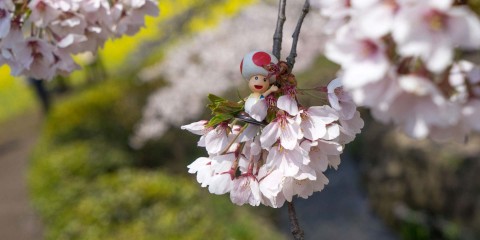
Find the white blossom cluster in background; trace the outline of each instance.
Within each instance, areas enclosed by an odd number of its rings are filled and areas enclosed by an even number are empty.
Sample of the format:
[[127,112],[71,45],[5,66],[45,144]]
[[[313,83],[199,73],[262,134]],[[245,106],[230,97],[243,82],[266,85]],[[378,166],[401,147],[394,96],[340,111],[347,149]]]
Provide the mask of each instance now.
[[480,131],[480,68],[473,63],[458,59],[457,50],[478,50],[480,46],[480,20],[466,5],[457,4],[452,0],[312,0],[312,4],[319,9],[322,15],[329,19],[324,31],[331,35],[326,44],[325,55],[331,60],[341,65],[342,69],[340,73],[345,87],[352,95],[357,105],[369,107],[376,119],[386,123],[391,122],[400,127],[409,135],[416,138],[430,137],[436,140],[464,139],[470,131]]
[[325,88],[330,105],[306,107],[299,106],[291,89],[282,89],[282,94],[268,107],[276,112],[276,117],[267,125],[263,128],[256,125],[232,125],[232,122],[223,122],[214,127],[208,127],[208,121],[198,121],[181,128],[201,136],[198,145],[205,148],[209,156],[196,159],[193,163],[188,166],[190,173],[195,174],[202,187],[207,187],[211,193],[219,195],[229,193],[232,202],[238,205],[248,204],[255,206],[262,204],[276,208],[280,207],[287,201],[291,202],[294,196],[307,198],[317,191],[321,191],[329,181],[323,173],[330,166],[336,169],[340,163],[340,156],[345,144],[353,140],[363,126],[363,122],[351,97],[341,88],[341,83],[338,79],[333,81]]
[[10,67],[12,75],[23,75],[39,79],[50,79],[58,74],[67,74],[78,68],[70,55],[85,52],[95,52],[110,38],[119,37],[126,34],[133,35],[144,25],[144,17],[148,15],[157,16],[159,11],[156,1],[151,0],[29,0],[0,0],[0,66],[7,63]]
[[[179,126],[189,120],[197,118],[205,109],[205,96],[209,93],[220,94],[237,86],[246,83],[238,72],[240,61],[245,53],[258,49],[270,49],[278,11],[276,4],[267,4],[263,3],[248,7],[233,18],[224,20],[217,28],[200,33],[169,51],[162,62],[155,66],[145,69],[139,76],[146,81],[163,77],[168,82],[169,86],[161,88],[150,96],[144,109],[143,118],[139,124],[135,135],[131,140],[131,144],[138,147],[150,139],[161,137],[170,126]],[[323,37],[322,29],[318,27],[324,24],[324,20],[316,13],[312,13],[302,27],[309,30],[302,32],[298,45],[298,56],[295,70],[300,71],[308,67],[323,50],[323,45],[320,41]],[[303,3],[299,1],[290,1],[287,10],[287,16],[288,20],[285,24],[284,35],[288,36],[294,31],[296,20],[302,9]],[[285,37],[283,42],[284,50],[289,50],[292,41],[290,37]],[[284,57],[288,51],[282,51]]]

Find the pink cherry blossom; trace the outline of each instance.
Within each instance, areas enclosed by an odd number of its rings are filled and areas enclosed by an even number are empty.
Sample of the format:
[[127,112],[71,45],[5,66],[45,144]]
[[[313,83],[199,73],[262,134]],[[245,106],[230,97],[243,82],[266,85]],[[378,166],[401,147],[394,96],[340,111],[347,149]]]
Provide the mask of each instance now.
[[[329,181],[324,174],[329,165],[337,170],[340,163],[340,155],[344,149],[344,144],[353,140],[364,125],[357,110],[350,119],[339,118],[339,112],[327,105],[306,108],[302,106],[295,118],[283,110],[277,109],[277,117],[264,127],[249,124],[241,125],[232,125],[229,120],[218,124],[213,128],[206,128],[207,121],[201,121],[182,126],[182,129],[190,131],[195,134],[205,136],[205,146],[210,158],[200,158],[189,166],[189,172],[197,175],[197,180],[203,187],[207,187],[212,194],[223,194],[230,192],[231,201],[238,205],[248,204],[254,206],[262,204],[275,208],[281,207],[285,201],[292,201],[294,196],[307,198],[315,192],[322,190]],[[340,94],[334,96],[339,106],[349,99]],[[332,84],[338,90],[337,82]]]
[[309,157],[311,161],[310,166],[315,169],[316,172],[325,172],[330,165],[332,167],[337,170],[340,163],[340,155],[343,151],[343,146],[335,141],[324,141],[326,140],[311,141],[307,140],[302,142],[301,145],[302,148],[309,153]]
[[437,141],[444,142],[451,140],[455,140],[463,143],[471,131],[480,131],[479,117],[480,111],[480,99],[478,99],[479,93],[478,88],[478,84],[480,81],[480,68],[472,63],[467,61],[461,61],[454,64],[450,72],[449,82],[456,92],[450,97],[450,100],[458,105],[459,110],[458,123],[449,125],[450,126],[435,127],[431,129],[431,138]]
[[390,110],[384,113],[389,115],[391,120],[398,125],[409,135],[416,138],[423,138],[429,135],[429,130],[430,126],[443,127],[454,124],[458,121],[459,111],[458,107],[453,103],[449,102],[436,87],[427,79],[421,77],[410,75],[412,76],[404,76],[399,78],[399,86],[402,91],[391,104]]
[[331,33],[337,29],[346,24],[348,18],[351,13],[351,0],[312,0],[311,3],[312,7],[320,9],[322,15],[328,18],[328,20],[324,27],[326,33]]
[[327,88],[328,94],[328,98],[329,102],[333,109],[337,110],[339,114],[339,119],[347,120],[352,118],[355,113],[356,109],[356,105],[353,100],[349,93],[343,90],[343,85],[341,79],[338,78],[333,80],[328,84]]
[[279,97],[277,101],[277,105],[276,106],[280,109],[286,111],[289,115],[294,116],[295,116],[299,113],[298,104],[296,100],[290,95],[284,95],[280,97]]
[[118,37],[126,34],[133,35],[144,25],[144,16],[149,15],[158,15],[158,8],[154,0],[147,0],[127,2],[123,1],[112,3],[106,0],[32,0],[22,4],[17,1],[15,5],[11,0],[2,0],[0,4],[0,64],[7,64],[11,67],[13,75],[24,75],[38,79],[50,79],[59,74],[68,74],[80,67],[72,59],[71,54],[87,52],[95,53],[108,39]]
[[9,0],[5,0],[7,1],[0,2],[0,39],[5,37],[9,33],[11,24],[11,18],[14,7],[11,1]]
[[211,163],[213,171],[211,176],[208,181],[208,188],[209,192],[213,194],[220,195],[230,192],[233,186],[233,181],[235,173],[232,168],[235,160],[235,155],[230,153],[224,156],[219,156],[213,157]]
[[364,126],[364,122],[360,115],[360,114],[357,110],[352,117],[353,118],[347,119],[340,119],[339,121],[339,125],[340,133],[338,141],[342,144],[345,144],[349,143],[355,139],[356,135],[361,133],[361,130]]
[[[243,151],[244,156],[245,156],[255,161],[258,161],[261,156],[262,152],[262,149],[261,144],[258,137],[257,137],[251,141],[247,141],[244,146]],[[247,172],[247,167],[248,167],[246,163],[243,170],[241,169],[243,172]]]
[[[372,0],[368,1],[360,0],[352,0],[352,4],[356,5],[359,10],[357,14],[354,16],[356,25],[362,33],[371,38],[375,38],[377,39],[385,36],[391,32],[394,27],[394,23],[396,15],[400,8],[403,1],[389,0]],[[359,4],[364,4],[363,6],[359,6]]]
[[218,126],[214,129],[208,132],[205,137],[205,141],[206,149],[210,155],[214,155],[226,150],[226,148],[229,144],[231,139],[231,137],[229,137],[229,126],[227,125],[223,125],[223,124]]
[[182,130],[187,130],[192,133],[198,135],[202,135],[206,134],[207,131],[208,133],[206,125],[209,122],[206,120],[202,120],[197,122],[192,123],[182,126],[181,127]]
[[[278,82],[280,90],[271,95],[263,106],[268,107],[269,114],[275,114],[273,119],[265,117],[252,111],[252,104],[260,101],[243,102],[247,113],[253,116],[259,115],[266,125],[242,122],[239,118],[226,120],[217,124],[207,133],[202,132],[206,122],[194,123],[181,127],[205,137],[205,147],[211,160],[212,169],[222,163],[221,171],[211,170],[207,176],[211,179],[202,186],[209,186],[210,193],[219,194],[230,192],[231,201],[238,205],[248,204],[254,206],[261,204],[279,209],[286,201],[292,201],[295,196],[307,198],[315,192],[322,190],[329,181],[324,174],[329,166],[338,169],[340,162],[340,156],[347,142],[352,141],[364,125],[353,99],[343,88],[340,80],[335,80],[326,87],[319,88],[328,98],[329,103],[321,106],[303,106],[297,99],[297,93],[294,86]],[[337,18],[338,23],[348,24],[352,12],[366,8],[368,4],[378,4],[373,0],[366,3],[358,1],[350,7],[350,1],[323,1],[322,4],[331,5],[332,9],[346,9],[344,17]],[[370,76],[377,74],[379,76],[353,86],[360,88],[381,82],[390,68],[390,62],[385,55],[383,42],[372,39],[380,48],[372,53],[386,58],[387,69],[383,75],[374,72]],[[350,62],[357,54],[361,60],[373,61],[370,70],[374,71],[376,62],[358,48],[356,53],[344,52],[336,55],[339,61]],[[219,58],[214,55],[204,55],[205,50],[198,52],[207,63]],[[179,71],[175,73],[167,71],[171,78],[180,75],[191,76],[192,72]],[[156,100],[165,99],[170,91],[162,92],[162,97]],[[189,57],[181,51],[174,56]],[[231,71],[225,71],[226,76],[231,76]],[[348,70],[348,64],[344,64],[344,71]],[[217,73],[212,79],[221,78]],[[174,64],[167,69],[177,68]],[[330,15],[335,18],[333,10]],[[199,92],[211,89],[208,87]]]
[[329,181],[323,173],[319,173],[314,181],[306,179],[304,180],[298,180],[294,178],[289,177],[284,180],[283,188],[282,193],[285,199],[291,203],[293,196],[297,195],[297,196],[305,199],[312,195],[315,192],[323,190],[324,186],[328,184]]
[[[334,3],[327,0],[320,12],[325,12],[332,6],[339,6],[349,10],[324,15],[331,21],[342,19],[342,24],[332,31],[325,30],[330,36],[326,44],[325,54],[331,60],[341,65],[342,69],[338,73],[343,90],[347,91],[356,105],[368,107],[374,118],[385,123],[394,123],[411,136],[418,138],[430,137],[436,140],[463,139],[474,129],[466,116],[476,116],[476,102],[480,88],[474,84],[467,83],[465,76],[471,73],[460,68],[468,68],[454,53],[456,49],[480,49],[480,20],[466,5],[456,3],[452,0],[430,0],[424,1],[402,0],[352,0],[347,6],[340,1]],[[332,107],[340,112],[338,122],[330,125],[332,132],[337,130],[335,124],[339,125],[340,135],[338,141],[343,144],[351,142],[364,124],[357,113],[354,106],[349,106],[349,110],[344,112],[336,92],[329,89],[329,101]]]
[[261,192],[262,196],[262,203],[265,205],[270,206],[274,208],[278,208],[284,205],[285,199],[282,194],[279,194],[282,190],[285,177],[281,171],[277,169],[272,170],[268,170],[266,164],[260,168],[259,173],[259,188]]
[[208,158],[204,157],[203,157],[196,159],[193,163],[187,166],[189,168],[188,172],[194,174],[196,173],[197,181],[204,187],[208,186],[208,181],[209,183],[210,179],[214,172],[211,164],[212,160]]
[[206,145],[206,141],[205,141],[207,133],[214,129],[211,127],[207,127],[207,125],[208,121],[204,120],[200,120],[202,121],[195,122],[181,127],[182,130],[187,130],[192,133],[201,136],[199,141],[198,142],[198,146],[201,147],[205,147]]
[[[28,59],[27,62],[30,62],[29,66],[24,69],[21,73],[30,76],[37,76],[41,79],[51,79],[55,75],[55,71],[52,67],[55,62],[55,58],[53,54],[54,48],[49,44],[45,40],[36,38],[29,38],[24,40],[26,41],[20,43],[14,50],[14,54],[17,56],[21,56],[24,54],[28,54],[29,56],[23,59]],[[16,52],[17,49],[20,49],[20,52]]]
[[311,167],[307,166],[310,161],[307,152],[298,145],[292,150],[285,149],[280,146],[275,146],[270,149],[268,156],[266,160],[266,165],[271,169],[279,169],[284,177],[292,177],[299,180],[307,179],[314,180],[316,176],[315,175],[315,171]]
[[302,111],[300,114],[301,120],[300,126],[303,133],[304,137],[310,140],[316,140],[324,137],[327,133],[327,125],[331,124],[338,120],[338,112],[330,107],[325,105],[326,106],[314,106]]
[[390,65],[390,63],[385,51],[387,46],[379,39],[370,38],[365,36],[351,25],[346,25],[337,31],[334,38],[326,44],[325,54],[328,58],[341,65],[343,70],[343,84],[347,89],[351,89],[357,87],[373,82],[381,80],[387,72]]
[[394,70],[390,69],[385,77],[380,81],[368,84],[361,87],[356,88],[349,90],[354,102],[360,106],[368,107],[372,109],[372,113],[376,118],[376,119],[384,122],[388,122],[390,120],[380,117],[384,114],[381,114],[390,110],[392,101],[401,93],[401,89],[397,81],[398,76]]
[[230,198],[233,203],[238,205],[242,205],[247,203],[253,206],[258,206],[261,202],[261,198],[258,180],[257,181],[256,177],[250,174],[246,174],[241,176],[233,181],[233,185],[232,189],[230,193]]
[[297,144],[297,141],[303,137],[300,127],[300,117],[293,118],[288,116],[284,113],[279,113],[276,119],[266,126],[263,130],[260,139],[262,147],[266,149],[270,148],[274,143],[280,140],[280,144],[283,148],[291,150],[294,149]]
[[422,58],[425,62],[428,69],[437,73],[444,70],[452,63],[453,55],[453,51],[455,47],[471,48],[476,48],[480,47],[480,22],[473,12],[467,8],[463,7],[452,7],[453,0],[430,0],[426,1],[419,1],[414,4],[407,4],[400,9],[395,20],[393,31],[393,37],[398,45],[398,52],[403,56],[416,56]]
[[267,115],[267,113],[268,107],[265,99],[259,99],[257,100],[253,100],[256,101],[251,104],[250,106],[248,103],[252,102],[248,100],[247,101],[245,105],[245,112],[249,114],[252,118],[260,122],[264,120]]

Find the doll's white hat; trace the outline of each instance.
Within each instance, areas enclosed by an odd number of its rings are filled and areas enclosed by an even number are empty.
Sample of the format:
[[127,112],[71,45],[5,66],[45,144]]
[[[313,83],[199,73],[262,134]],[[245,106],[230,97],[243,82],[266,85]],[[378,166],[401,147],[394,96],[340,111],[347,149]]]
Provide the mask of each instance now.
[[[240,70],[242,75],[244,79],[249,80],[252,76],[257,75],[261,75],[268,76],[268,71],[263,67],[271,63],[276,64],[278,63],[278,59],[270,53],[263,51],[254,51],[245,55],[240,65]],[[275,75],[270,78],[271,83],[275,81]]]

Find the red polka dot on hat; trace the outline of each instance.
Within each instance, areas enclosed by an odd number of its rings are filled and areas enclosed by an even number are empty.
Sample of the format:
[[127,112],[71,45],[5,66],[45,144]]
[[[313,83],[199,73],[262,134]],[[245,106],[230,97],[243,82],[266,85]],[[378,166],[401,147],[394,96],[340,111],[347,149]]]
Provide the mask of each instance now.
[[265,52],[257,52],[253,55],[252,59],[255,65],[262,67],[267,65],[271,63],[271,58],[269,54]]
[[[264,68],[270,64],[277,64],[278,62],[275,56],[267,52],[263,51],[253,51],[246,54],[242,60],[240,64],[240,71],[244,79],[249,80],[253,76],[258,75],[269,76],[269,72]],[[270,79],[271,82],[275,80],[273,75]]]

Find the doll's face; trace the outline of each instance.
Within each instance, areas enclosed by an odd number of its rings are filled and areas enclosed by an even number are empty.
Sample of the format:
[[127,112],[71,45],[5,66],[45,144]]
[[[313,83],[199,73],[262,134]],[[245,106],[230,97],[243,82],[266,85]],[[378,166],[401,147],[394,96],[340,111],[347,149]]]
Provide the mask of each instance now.
[[260,93],[260,94],[265,92],[268,90],[270,83],[268,78],[262,75],[255,75],[251,77],[249,81],[249,87],[252,92]]

